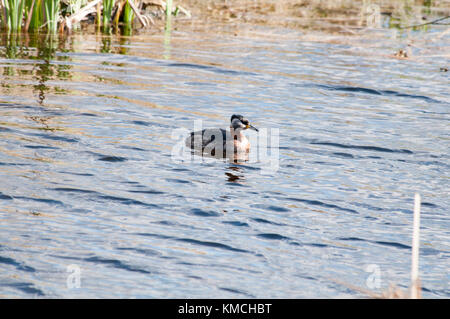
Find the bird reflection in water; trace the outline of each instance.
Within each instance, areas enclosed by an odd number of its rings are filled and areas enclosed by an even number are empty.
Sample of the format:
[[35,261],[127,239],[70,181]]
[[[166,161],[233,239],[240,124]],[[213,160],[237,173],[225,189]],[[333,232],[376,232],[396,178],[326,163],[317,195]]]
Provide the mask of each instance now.
[[[239,167],[235,166],[231,166],[227,168],[232,171],[234,172],[225,172],[225,174],[227,177],[227,181],[233,183],[239,183],[245,180],[245,177],[242,175],[243,170]],[[241,174],[239,174],[240,172]]]

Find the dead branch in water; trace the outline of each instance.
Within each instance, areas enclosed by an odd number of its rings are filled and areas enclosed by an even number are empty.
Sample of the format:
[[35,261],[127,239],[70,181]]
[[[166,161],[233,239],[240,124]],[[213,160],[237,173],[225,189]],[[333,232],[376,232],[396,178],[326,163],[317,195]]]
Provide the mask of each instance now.
[[[147,26],[147,23],[143,17],[140,13],[138,8],[136,6],[132,0],[127,0],[128,2],[128,3],[134,12],[138,19],[144,28],[145,27]],[[147,17],[149,21],[153,24],[154,24],[154,21],[150,18]]]
[[446,16],[446,17],[441,18],[425,23],[416,25],[412,25],[403,27],[400,27],[400,29],[404,29],[411,28],[420,27],[422,26],[435,24],[436,25],[447,25],[445,24],[441,24],[435,23],[449,18],[450,18],[450,16]]
[[68,17],[66,17],[61,25],[61,30],[64,30],[64,27],[67,27],[68,31],[70,32],[72,28],[72,25],[78,23],[88,15],[97,11],[94,7],[95,6],[101,2],[103,0],[94,0],[81,9],[79,12],[75,13]]

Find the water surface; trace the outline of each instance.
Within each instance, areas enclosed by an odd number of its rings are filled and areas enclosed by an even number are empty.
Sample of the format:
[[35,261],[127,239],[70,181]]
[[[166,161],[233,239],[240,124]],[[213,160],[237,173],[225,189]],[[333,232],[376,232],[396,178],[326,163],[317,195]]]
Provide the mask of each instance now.
[[[420,267],[424,298],[449,298],[450,221],[449,216],[449,74],[440,70],[449,60],[439,53],[449,49],[449,35],[438,41],[425,41],[440,29],[410,35],[424,39],[422,48],[414,48],[415,58],[400,60],[391,55],[406,43],[404,35],[377,34],[377,38],[351,39],[334,35],[316,35],[315,41],[300,31],[256,28],[241,33],[229,32],[175,31],[171,34],[145,33],[130,37],[73,35],[64,40],[39,38],[19,39],[2,35],[0,63],[0,297],[30,297],[247,298],[359,298],[364,296],[344,283],[379,293],[393,282],[403,289],[409,286],[413,196],[418,191],[422,196]],[[178,162],[171,157],[174,129],[193,129],[194,120],[201,119],[206,127],[227,127],[231,114],[244,114],[258,128],[279,128],[279,170],[265,175],[263,162],[234,163],[224,160]],[[78,265],[81,270],[81,288],[67,288],[68,265]],[[381,287],[367,287],[371,264],[380,270]]]

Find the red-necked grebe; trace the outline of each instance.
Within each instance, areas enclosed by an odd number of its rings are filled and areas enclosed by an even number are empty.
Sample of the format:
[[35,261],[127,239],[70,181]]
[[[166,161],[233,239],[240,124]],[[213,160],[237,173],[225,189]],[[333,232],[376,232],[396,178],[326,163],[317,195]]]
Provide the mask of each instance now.
[[229,131],[218,128],[205,129],[201,131],[191,132],[185,141],[186,146],[192,149],[209,155],[226,157],[238,153],[248,153],[250,149],[250,144],[243,131],[247,129],[258,131],[254,126],[250,125],[248,120],[241,115],[232,115],[231,120],[230,129]]

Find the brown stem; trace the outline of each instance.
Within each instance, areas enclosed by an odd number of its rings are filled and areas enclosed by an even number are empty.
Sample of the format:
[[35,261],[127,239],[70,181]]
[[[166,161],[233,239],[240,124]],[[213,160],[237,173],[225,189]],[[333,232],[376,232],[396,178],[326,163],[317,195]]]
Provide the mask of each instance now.
[[119,19],[126,2],[126,0],[123,0],[118,3],[118,6],[113,19],[115,25],[117,26],[119,22]]
[[138,18],[141,23],[143,27],[146,27],[147,25],[146,21],[143,18],[135,4],[134,4],[132,0],[127,0],[130,6]]
[[400,27],[400,29],[412,28],[417,27],[433,24],[435,24],[437,22],[450,18],[450,16],[446,16],[446,17],[441,18],[425,23],[416,25],[412,25],[403,27]]
[[26,32],[28,31],[32,16],[35,3],[36,0],[33,0],[32,4],[27,17],[26,23],[24,29],[25,33]]

